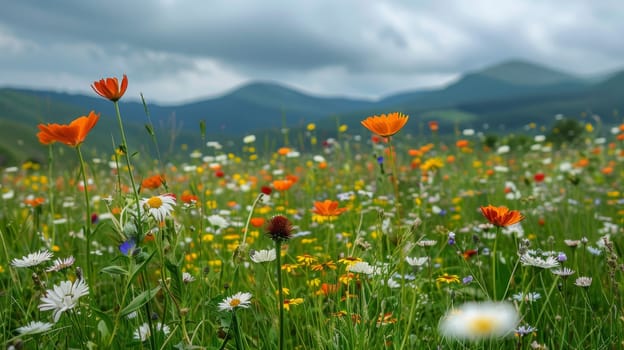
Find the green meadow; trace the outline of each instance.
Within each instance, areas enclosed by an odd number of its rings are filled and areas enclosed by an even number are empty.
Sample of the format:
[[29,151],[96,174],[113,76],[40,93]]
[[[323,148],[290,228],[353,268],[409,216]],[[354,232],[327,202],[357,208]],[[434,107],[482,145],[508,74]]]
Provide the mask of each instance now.
[[[295,133],[285,131],[267,140],[253,135],[229,140],[229,147],[206,138],[199,149],[179,148],[176,160],[161,160],[158,138],[167,136],[166,130],[150,128],[148,152],[137,153],[125,138],[124,109],[116,109],[115,146],[82,152],[98,129],[98,119],[80,120],[80,125],[57,125],[31,130],[41,141],[39,153],[48,155],[46,162],[28,162],[0,169],[0,343],[11,349],[619,349],[624,346],[623,272],[622,249],[624,128],[585,121],[558,124],[560,129],[528,124],[524,134],[491,136],[459,127],[450,135],[441,135],[433,123],[423,123],[420,115],[410,115],[407,124],[423,124],[420,135],[411,135],[399,127],[388,137],[379,137],[363,125],[336,125],[335,138],[322,138],[313,122]],[[451,121],[474,120],[473,114],[448,110],[447,117]],[[104,97],[118,102],[109,90]]]

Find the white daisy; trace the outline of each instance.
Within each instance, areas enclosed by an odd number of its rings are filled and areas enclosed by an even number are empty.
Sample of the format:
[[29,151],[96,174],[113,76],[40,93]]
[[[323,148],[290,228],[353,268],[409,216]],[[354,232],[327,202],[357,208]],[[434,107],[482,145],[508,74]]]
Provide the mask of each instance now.
[[538,257],[532,256],[528,254],[525,254],[520,257],[520,261],[523,266],[532,266],[544,269],[548,269],[558,267],[559,263],[555,257],[549,256],[545,259]]
[[[151,331],[148,323],[146,322],[141,325],[135,330],[133,335],[134,339],[139,340],[142,342],[146,341],[151,335]],[[170,332],[170,327],[165,324],[160,323],[162,322],[158,322],[153,325],[156,330],[163,332],[167,336]]]
[[416,257],[414,258],[410,257],[406,257],[406,262],[411,266],[417,266],[419,267],[424,265],[428,262],[429,258],[430,257]]
[[14,267],[31,267],[36,266],[42,263],[50,260],[54,255],[46,249],[43,249],[37,252],[28,254],[20,259],[13,259],[11,263]]
[[464,304],[458,308],[451,309],[441,320],[439,327],[441,333],[446,337],[460,339],[476,340],[485,338],[502,337],[512,334],[519,320],[518,313],[512,304],[501,302],[484,302],[480,303],[473,302]]
[[570,269],[571,268],[563,267],[565,268],[551,270],[552,273],[563,278],[570,276],[575,273],[575,271]]
[[186,283],[190,283],[194,281],[195,281],[195,279],[191,274],[187,272],[183,272],[182,277],[183,282]]
[[140,200],[143,207],[156,221],[161,222],[165,220],[170,215],[174,208],[176,204],[176,200],[174,196],[167,194],[163,195],[153,196],[149,198]]
[[58,321],[62,313],[75,307],[78,303],[78,299],[81,297],[89,294],[89,290],[87,285],[83,279],[74,282],[68,281],[64,281],[59,284],[54,286],[51,290],[47,290],[45,295],[40,299],[42,303],[38,306],[41,311],[54,310],[53,317],[55,323]]
[[219,215],[212,215],[207,218],[211,225],[215,226],[219,228],[226,228],[229,226],[229,222],[226,219]]
[[434,245],[438,242],[435,240],[421,240],[415,243],[421,247],[429,247]]
[[257,251],[253,250],[250,253],[250,258],[253,262],[258,263],[268,262],[273,261],[276,259],[276,251],[275,249],[271,249],[269,250],[261,250]]
[[75,258],[72,256],[70,256],[64,259],[59,258],[55,260],[53,265],[46,269],[47,272],[57,272],[70,267],[75,263]]
[[372,266],[367,262],[359,261],[347,267],[347,271],[355,273],[362,273],[367,275],[371,275],[376,272],[375,271],[374,267]]
[[526,294],[522,292],[513,295],[512,298],[517,301],[522,302],[522,301],[527,302],[532,302],[536,301],[541,298],[541,294],[536,292],[530,292]]
[[53,327],[52,323],[36,321],[31,321],[30,323],[25,326],[24,326],[17,328],[17,332],[22,335],[31,334],[37,334],[49,331]]
[[250,301],[252,297],[252,294],[247,292],[239,292],[226,298],[217,306],[220,311],[232,311],[238,308],[250,308]]
[[576,285],[580,287],[587,288],[591,286],[592,282],[592,278],[591,277],[581,276],[583,277],[578,277],[575,282],[575,286]]

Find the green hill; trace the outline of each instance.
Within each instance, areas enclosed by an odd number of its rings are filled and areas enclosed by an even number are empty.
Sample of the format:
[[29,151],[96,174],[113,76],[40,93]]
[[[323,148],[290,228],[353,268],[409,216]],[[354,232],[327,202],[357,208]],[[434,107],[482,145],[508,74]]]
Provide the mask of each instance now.
[[[234,140],[247,134],[263,135],[273,142],[277,142],[280,128],[303,130],[310,121],[316,123],[319,137],[335,136],[337,122],[347,124],[351,130],[362,130],[360,121],[369,115],[398,111],[410,115],[415,122],[410,122],[406,130],[415,134],[421,133],[427,120],[437,120],[440,124],[442,132],[452,132],[457,126],[479,128],[485,123],[495,127],[518,128],[532,121],[547,125],[554,121],[553,116],[559,114],[574,116],[599,114],[605,123],[620,123],[617,111],[624,110],[624,72],[612,74],[602,81],[590,82],[556,70],[521,61],[509,61],[467,74],[455,82],[441,89],[409,91],[389,96],[378,101],[313,96],[275,83],[260,82],[248,84],[215,98],[175,106],[147,105],[157,134],[158,146],[164,159],[175,154],[179,144],[185,143],[192,147],[200,147],[202,142],[199,130],[200,121],[206,122],[206,139]],[[89,135],[88,146],[101,152],[111,151],[118,142],[117,122],[110,102],[96,96],[85,96],[54,92],[4,88],[0,90],[0,164],[23,161],[30,158],[45,159],[47,150],[36,141],[36,124],[51,122],[65,123],[94,109],[102,115],[96,131]],[[131,101],[121,103],[121,109],[131,149],[154,154],[155,148],[145,128],[148,121],[143,104]]]

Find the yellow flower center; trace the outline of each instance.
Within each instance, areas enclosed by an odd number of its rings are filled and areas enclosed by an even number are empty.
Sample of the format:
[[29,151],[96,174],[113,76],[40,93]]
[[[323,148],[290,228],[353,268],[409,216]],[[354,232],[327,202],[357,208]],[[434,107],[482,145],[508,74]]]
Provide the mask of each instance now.
[[490,317],[478,317],[471,322],[470,326],[471,330],[477,333],[482,335],[486,335],[492,332],[495,327],[496,323],[494,319]]
[[241,301],[238,299],[232,299],[230,302],[230,306],[233,307],[238,307],[236,306],[240,305]]
[[163,202],[161,198],[157,196],[153,196],[147,200],[147,203],[150,208],[158,209],[159,208],[163,205]]

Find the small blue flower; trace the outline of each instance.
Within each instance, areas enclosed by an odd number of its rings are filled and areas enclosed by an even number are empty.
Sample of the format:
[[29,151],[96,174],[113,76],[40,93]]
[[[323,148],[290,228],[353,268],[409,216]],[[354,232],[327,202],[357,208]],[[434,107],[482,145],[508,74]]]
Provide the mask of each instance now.
[[119,245],[119,249],[121,253],[125,255],[129,255],[133,254],[136,243],[134,239],[130,237],[130,239],[126,241]]

